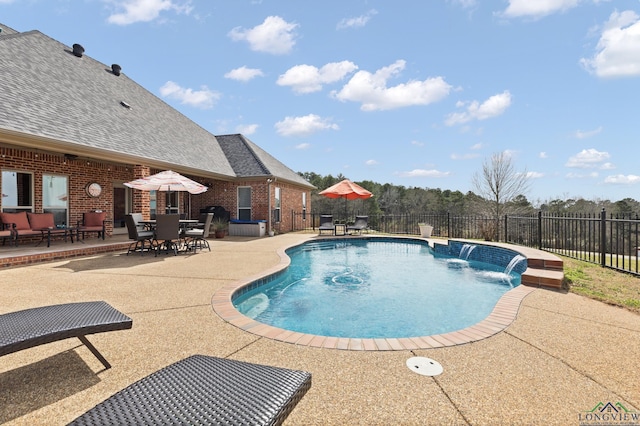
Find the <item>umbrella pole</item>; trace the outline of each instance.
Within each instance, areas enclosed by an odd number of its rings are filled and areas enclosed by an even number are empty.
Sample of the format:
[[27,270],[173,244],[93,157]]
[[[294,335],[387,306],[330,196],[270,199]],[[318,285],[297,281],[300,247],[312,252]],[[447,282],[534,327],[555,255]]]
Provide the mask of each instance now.
[[167,190],[168,200],[168,205],[165,209],[165,213],[170,214],[171,212],[171,193],[170,186],[168,186],[168,192]]

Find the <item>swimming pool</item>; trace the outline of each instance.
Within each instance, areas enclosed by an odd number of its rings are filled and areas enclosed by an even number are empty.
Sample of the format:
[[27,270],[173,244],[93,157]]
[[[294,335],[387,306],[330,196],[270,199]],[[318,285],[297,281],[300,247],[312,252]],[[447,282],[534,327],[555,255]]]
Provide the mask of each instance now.
[[463,329],[484,320],[492,311],[501,297],[520,283],[520,274],[504,274],[504,267],[474,260],[470,261],[451,256],[436,255],[424,240],[387,238],[333,239],[303,243],[285,252],[292,258],[289,267],[267,280],[257,283],[237,292],[232,299],[234,306],[242,313],[258,322],[282,329],[313,335],[370,339],[383,338],[398,338],[441,334]]

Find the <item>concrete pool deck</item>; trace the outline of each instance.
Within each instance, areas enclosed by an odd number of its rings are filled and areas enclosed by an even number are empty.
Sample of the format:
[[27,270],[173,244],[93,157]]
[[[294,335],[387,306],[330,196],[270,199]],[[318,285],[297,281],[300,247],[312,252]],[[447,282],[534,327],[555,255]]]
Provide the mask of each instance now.
[[[599,411],[589,412],[601,403],[610,403],[621,412],[620,404],[630,412],[640,412],[640,315],[569,293],[536,288],[523,299],[514,322],[497,334],[474,343],[440,348],[390,351],[350,351],[311,347],[281,342],[248,333],[222,320],[212,309],[212,295],[224,286],[262,274],[280,264],[279,249],[316,237],[310,234],[286,234],[271,238],[233,237],[211,241],[212,251],[180,256],[125,256],[122,251],[0,270],[0,314],[37,306],[78,301],[104,300],[133,319],[133,329],[88,336],[113,367],[107,371],[77,339],[70,339],[0,357],[0,423],[20,425],[65,424],[119,390],[158,369],[196,353],[309,371],[313,374],[313,386],[287,419],[286,425],[306,425],[553,424],[578,424]],[[441,363],[445,371],[435,378],[417,375],[406,367],[406,359],[415,356],[429,357]]]

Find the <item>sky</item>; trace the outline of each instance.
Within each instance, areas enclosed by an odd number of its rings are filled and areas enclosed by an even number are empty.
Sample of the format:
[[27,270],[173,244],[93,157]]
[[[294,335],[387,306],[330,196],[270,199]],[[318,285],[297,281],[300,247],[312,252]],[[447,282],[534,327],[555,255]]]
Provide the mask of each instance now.
[[214,135],[242,133],[293,170],[412,187],[473,191],[472,178],[494,154],[506,152],[518,173],[526,173],[531,187],[525,195],[534,204],[556,199],[619,200],[630,197],[640,201],[640,0],[348,0],[299,1],[267,0],[0,0],[0,22],[18,31],[37,30],[69,46],[79,42],[88,56],[106,64],[121,64],[122,72]]

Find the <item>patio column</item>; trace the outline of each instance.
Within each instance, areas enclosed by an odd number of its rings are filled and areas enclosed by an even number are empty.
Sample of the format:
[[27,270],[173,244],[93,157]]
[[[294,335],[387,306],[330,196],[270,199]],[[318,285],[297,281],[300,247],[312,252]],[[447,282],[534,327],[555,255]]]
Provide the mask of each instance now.
[[[144,191],[133,189],[133,199],[132,212],[142,213],[144,219],[149,221],[150,217],[150,191]],[[137,179],[149,176],[150,174],[150,169],[148,166],[138,165],[134,165],[133,170],[134,180]]]

